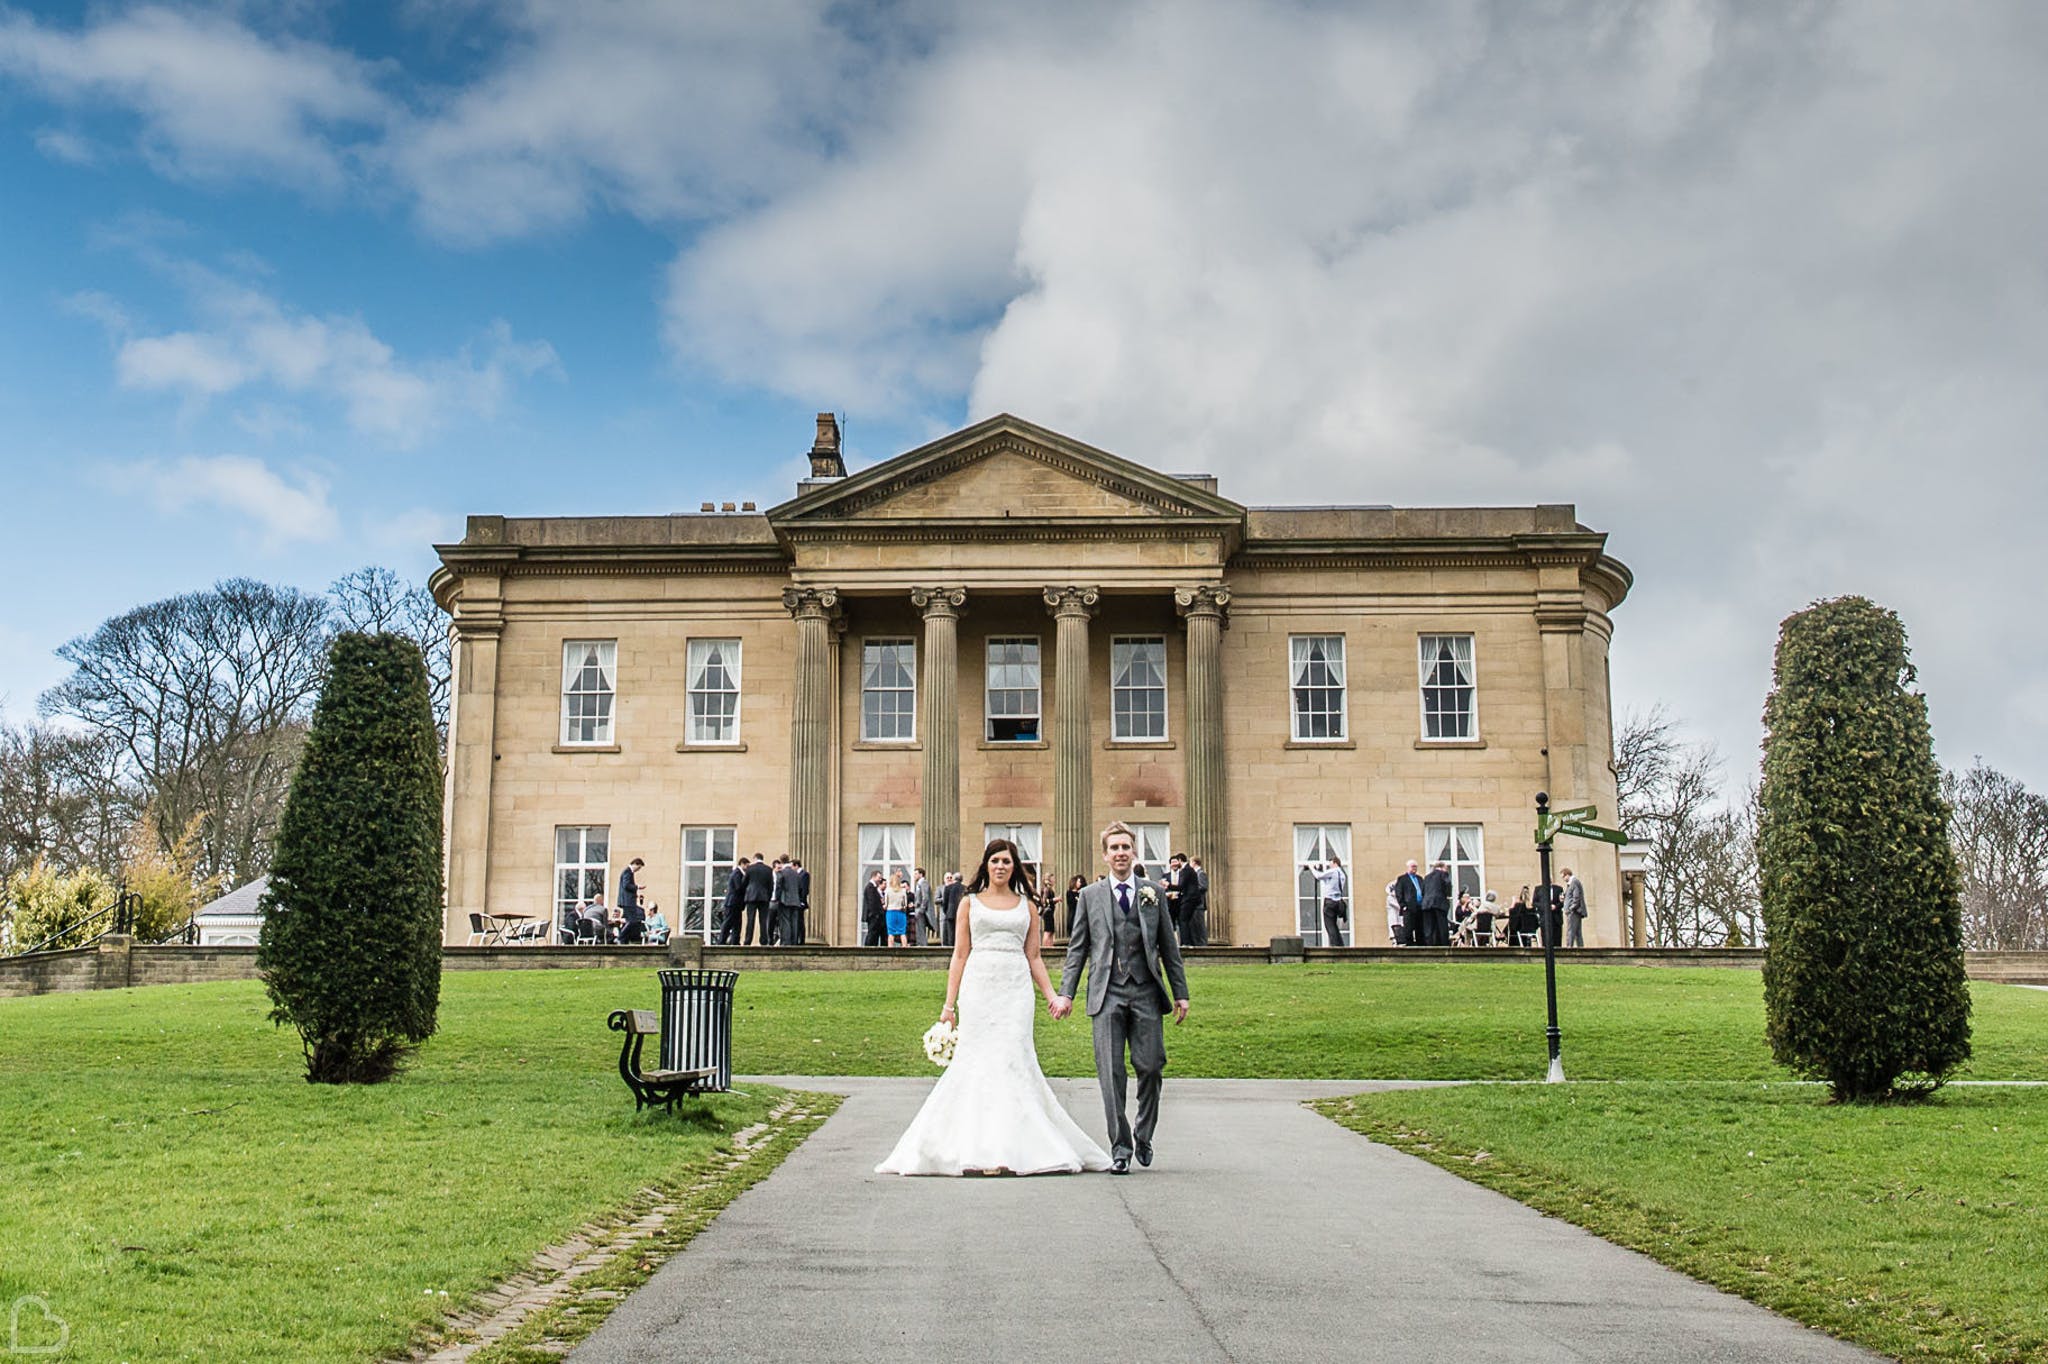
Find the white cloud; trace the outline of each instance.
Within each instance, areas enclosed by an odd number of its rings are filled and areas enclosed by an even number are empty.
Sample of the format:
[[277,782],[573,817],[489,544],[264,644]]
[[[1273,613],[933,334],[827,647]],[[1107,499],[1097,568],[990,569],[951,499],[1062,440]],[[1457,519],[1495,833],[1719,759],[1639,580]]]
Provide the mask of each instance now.
[[36,148],[50,159],[78,166],[94,166],[100,159],[97,147],[87,138],[75,132],[59,128],[42,128],[35,135]]
[[2048,410],[2038,377],[2048,363],[2048,189],[2025,173],[2048,153],[2034,10],[2016,3],[1937,12],[1914,6],[1392,7],[1377,11],[1190,3],[1098,14],[959,24],[873,121],[850,130],[831,168],[721,223],[681,252],[671,274],[670,337],[686,359],[826,405],[913,412],[948,399],[974,345],[968,417],[1006,408],[1150,463],[1214,469],[1232,494],[1256,502],[1351,500],[1435,504],[1573,500],[1639,574],[1636,596],[1617,616],[1616,681],[1624,702],[1663,699],[1719,740],[1738,772],[1753,753],[1777,620],[1817,596],[1862,591],[1902,610],[1913,636],[1945,756],[1983,750],[2048,785],[2048,732],[2022,681],[2048,673],[2048,651],[2020,587],[2048,571],[2037,515],[2048,503]]
[[560,370],[554,351],[544,341],[519,341],[505,322],[497,320],[453,355],[405,361],[358,316],[306,314],[261,291],[187,262],[171,266],[186,285],[204,327],[143,336],[121,306],[97,293],[74,296],[71,309],[102,320],[116,341],[116,371],[122,387],[140,391],[172,393],[198,402],[245,391],[258,395],[242,423],[250,431],[293,429],[296,418],[283,419],[264,394],[319,398],[337,403],[351,428],[393,446],[410,447],[458,415],[488,419],[498,412],[516,381]]
[[151,497],[167,512],[228,512],[254,525],[266,549],[275,550],[298,543],[333,539],[339,524],[329,498],[329,481],[307,470],[288,478],[257,459],[235,454],[207,457],[186,457],[170,461],[143,461],[120,467],[109,481],[111,486]]
[[223,16],[147,5],[72,31],[19,14],[0,14],[0,73],[10,73],[64,102],[80,105],[113,102],[132,110],[142,123],[141,147],[154,164],[171,173],[202,178],[248,173],[277,176],[295,184],[331,189],[345,182],[348,157],[337,140],[385,122],[392,108],[375,86],[371,66],[335,49],[290,38],[269,39]]

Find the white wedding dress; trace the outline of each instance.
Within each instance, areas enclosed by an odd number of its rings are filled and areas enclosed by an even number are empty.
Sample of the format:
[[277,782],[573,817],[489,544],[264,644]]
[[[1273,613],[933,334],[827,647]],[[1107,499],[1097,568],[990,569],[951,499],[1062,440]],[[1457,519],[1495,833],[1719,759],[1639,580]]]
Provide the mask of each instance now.
[[875,1169],[880,1173],[956,1176],[972,1172],[1008,1172],[1022,1175],[1109,1169],[1110,1156],[1081,1130],[1056,1100],[1038,1064],[1033,1034],[1036,997],[1024,950],[1033,909],[1024,903],[1010,910],[991,909],[970,896],[965,905],[972,941],[958,996],[959,1029],[953,1059],[889,1157]]

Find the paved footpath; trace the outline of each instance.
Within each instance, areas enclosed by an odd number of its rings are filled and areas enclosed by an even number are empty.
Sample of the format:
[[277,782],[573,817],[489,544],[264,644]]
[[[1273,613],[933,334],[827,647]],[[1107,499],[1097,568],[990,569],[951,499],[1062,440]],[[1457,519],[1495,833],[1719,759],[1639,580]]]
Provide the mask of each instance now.
[[[783,1080],[774,1083],[850,1095],[836,1115],[769,1178],[736,1201],[569,1357],[584,1364],[636,1361],[1023,1361],[1040,1364],[1079,1360],[1456,1362],[1647,1361],[1867,1362],[1875,1358],[1353,1133],[1301,1107],[1301,1101],[1386,1085],[1168,1079],[1154,1165],[1127,1175],[910,1179],[872,1174],[930,1089],[929,1079]],[[1054,1080],[1061,1100],[1091,1134],[1103,1122],[1094,1081]]]

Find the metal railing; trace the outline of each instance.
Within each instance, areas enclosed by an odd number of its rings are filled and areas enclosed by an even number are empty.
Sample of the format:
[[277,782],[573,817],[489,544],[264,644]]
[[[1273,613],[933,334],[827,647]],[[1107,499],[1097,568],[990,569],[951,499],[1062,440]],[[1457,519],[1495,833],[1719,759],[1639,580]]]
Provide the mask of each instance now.
[[129,891],[123,884],[114,903],[81,919],[61,925],[56,931],[18,955],[24,956],[52,950],[70,950],[55,946],[70,936],[108,919],[113,921],[95,935],[70,945],[70,949],[93,946],[108,936],[132,933],[141,900],[139,893]]

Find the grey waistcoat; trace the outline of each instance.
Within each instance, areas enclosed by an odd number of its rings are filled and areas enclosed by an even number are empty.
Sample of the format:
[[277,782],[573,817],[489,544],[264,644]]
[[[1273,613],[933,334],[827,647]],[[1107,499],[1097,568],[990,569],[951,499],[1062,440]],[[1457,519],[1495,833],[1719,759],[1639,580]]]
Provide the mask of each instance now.
[[1110,892],[1110,913],[1115,964],[1114,980],[1118,983],[1157,988],[1156,976],[1146,957],[1144,939],[1140,918],[1143,908],[1137,899],[1134,888],[1132,912],[1125,916],[1117,906],[1113,885]]

